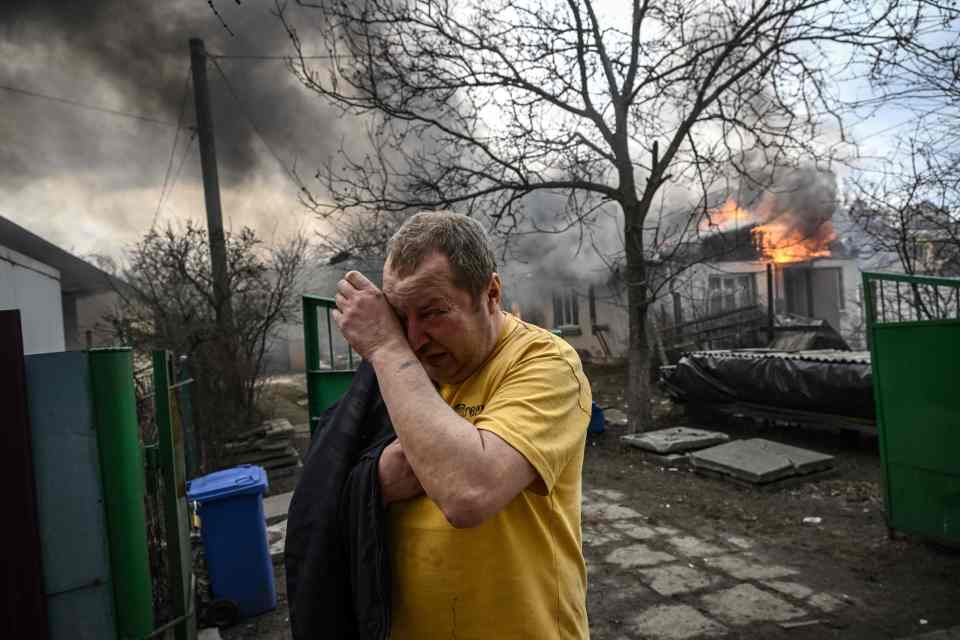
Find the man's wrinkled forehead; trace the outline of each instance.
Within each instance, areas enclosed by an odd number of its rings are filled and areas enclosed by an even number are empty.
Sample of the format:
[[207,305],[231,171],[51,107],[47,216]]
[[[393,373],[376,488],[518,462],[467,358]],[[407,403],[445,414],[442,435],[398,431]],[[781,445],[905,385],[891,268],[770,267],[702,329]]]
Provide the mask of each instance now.
[[431,298],[444,298],[446,293],[453,285],[451,275],[448,268],[437,268],[443,266],[436,264],[422,264],[411,274],[403,276],[399,275],[391,268],[389,259],[384,269],[383,282],[383,291],[389,303],[397,310],[428,302]]

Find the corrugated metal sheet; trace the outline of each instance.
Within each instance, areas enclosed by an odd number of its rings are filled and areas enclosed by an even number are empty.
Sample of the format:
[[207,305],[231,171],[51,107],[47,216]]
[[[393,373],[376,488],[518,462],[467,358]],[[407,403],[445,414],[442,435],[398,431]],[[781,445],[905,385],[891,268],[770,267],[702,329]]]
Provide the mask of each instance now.
[[691,352],[691,355],[706,354],[719,358],[767,359],[771,358],[797,360],[816,362],[844,364],[871,364],[870,351],[813,350],[809,351],[776,351],[764,349],[744,349],[742,350],[722,350]]
[[47,596],[51,639],[98,639],[115,637],[112,591],[108,558],[106,528],[96,435],[91,404],[88,356],[81,351],[30,356],[26,358],[26,373],[41,535],[43,544],[44,585]]

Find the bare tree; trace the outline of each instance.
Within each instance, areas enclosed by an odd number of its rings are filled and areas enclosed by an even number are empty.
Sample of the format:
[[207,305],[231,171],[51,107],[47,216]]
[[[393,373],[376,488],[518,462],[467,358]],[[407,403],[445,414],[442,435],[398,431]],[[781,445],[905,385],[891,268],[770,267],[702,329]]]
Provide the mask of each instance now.
[[[905,132],[897,134],[894,151],[853,175],[850,181],[857,200],[851,208],[851,218],[866,234],[870,250],[878,254],[878,266],[898,268],[909,274],[960,275],[960,122],[960,30],[960,8],[925,0],[917,6],[928,11],[916,13],[910,20],[889,25],[897,40],[875,50],[869,75],[877,95],[856,105],[861,107],[892,106],[913,115]],[[884,263],[882,256],[888,256],[889,265]]]
[[[747,159],[779,166],[813,158],[828,162],[832,154],[821,127],[842,133],[842,122],[833,111],[827,83],[847,62],[842,51],[870,49],[884,43],[898,19],[896,0],[882,6],[869,1],[769,0],[759,2],[679,0],[604,3],[594,0],[321,0],[297,3],[318,12],[330,66],[313,67],[316,50],[303,41],[280,3],[277,11],[298,53],[290,67],[306,86],[367,123],[375,152],[365,153],[346,148],[318,174],[332,202],[305,193],[304,201],[324,216],[367,213],[372,219],[392,212],[447,207],[489,218],[491,230],[502,235],[582,228],[609,205],[619,210],[630,329],[628,398],[631,431],[650,424],[649,400],[651,345],[646,328],[648,309],[666,283],[650,265],[667,261],[711,205],[708,196],[732,177],[749,171]],[[526,215],[524,201],[537,192],[558,197],[555,213],[548,221]],[[660,216],[667,185],[689,191],[684,216]]]
[[122,271],[126,286],[118,290],[122,302],[110,319],[118,338],[141,352],[167,348],[179,356],[187,355],[194,380],[194,415],[207,463],[217,465],[225,439],[235,430],[246,428],[254,418],[258,381],[263,372],[264,358],[278,325],[295,320],[299,306],[296,295],[301,289],[301,278],[308,259],[308,242],[300,235],[277,247],[265,249],[249,227],[226,237],[227,271],[234,312],[234,335],[223,336],[217,321],[206,229],[189,221],[184,229],[151,230],[129,250],[129,266]]

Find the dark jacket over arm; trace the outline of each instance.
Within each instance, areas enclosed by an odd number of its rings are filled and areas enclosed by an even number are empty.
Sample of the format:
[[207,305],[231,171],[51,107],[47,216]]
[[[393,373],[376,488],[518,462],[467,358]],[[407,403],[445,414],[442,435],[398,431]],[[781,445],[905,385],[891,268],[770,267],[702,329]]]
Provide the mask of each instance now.
[[390,627],[390,566],[387,543],[386,514],[382,504],[377,468],[380,452],[395,437],[372,367],[364,361],[358,368],[350,388],[341,400],[323,416],[315,431],[301,478],[294,492],[289,510],[285,549],[285,561],[291,628],[295,640],[318,640],[326,638],[341,640],[386,638]]

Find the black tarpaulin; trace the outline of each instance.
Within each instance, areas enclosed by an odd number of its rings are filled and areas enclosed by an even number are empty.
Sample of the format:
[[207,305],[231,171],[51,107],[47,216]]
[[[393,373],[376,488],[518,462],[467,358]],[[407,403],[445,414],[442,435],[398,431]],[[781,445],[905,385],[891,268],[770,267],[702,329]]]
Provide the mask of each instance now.
[[760,351],[724,351],[692,352],[684,355],[676,365],[665,374],[665,382],[684,400],[694,403],[722,403],[744,402],[796,410],[872,419],[874,414],[871,365],[868,352],[810,351],[792,353]]

